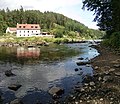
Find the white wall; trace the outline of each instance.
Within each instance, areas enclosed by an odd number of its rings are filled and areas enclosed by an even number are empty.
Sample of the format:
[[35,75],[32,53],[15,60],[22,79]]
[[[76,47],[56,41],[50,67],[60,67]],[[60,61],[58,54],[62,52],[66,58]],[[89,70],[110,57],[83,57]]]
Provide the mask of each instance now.
[[36,36],[40,34],[40,30],[17,30],[17,32],[16,36],[19,37],[27,37]]
[[6,33],[12,33],[10,34],[17,32],[15,31],[10,31],[9,26],[6,30]]

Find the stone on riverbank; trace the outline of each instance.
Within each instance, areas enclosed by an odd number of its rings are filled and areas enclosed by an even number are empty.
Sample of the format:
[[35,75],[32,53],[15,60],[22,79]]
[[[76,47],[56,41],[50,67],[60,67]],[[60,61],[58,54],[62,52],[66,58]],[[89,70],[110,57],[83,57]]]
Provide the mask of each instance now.
[[117,76],[120,76],[120,72],[115,72],[116,77]]

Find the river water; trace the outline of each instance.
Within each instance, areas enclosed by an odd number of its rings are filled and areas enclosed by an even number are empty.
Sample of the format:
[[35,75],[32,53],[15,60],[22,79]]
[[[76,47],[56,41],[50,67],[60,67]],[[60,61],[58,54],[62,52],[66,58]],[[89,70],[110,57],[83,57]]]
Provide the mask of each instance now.
[[[84,58],[82,61],[87,61],[99,55],[99,54],[96,49],[91,48],[89,43],[76,43],[74,44],[66,44],[60,45],[52,44],[49,46],[42,46],[38,48],[36,48],[30,47],[32,48],[18,47],[9,48],[7,47],[0,47],[0,89],[1,95],[4,99],[3,104],[5,104],[15,99],[16,98],[21,98],[24,103],[27,104],[36,104],[36,101],[40,101],[44,104],[48,104],[48,103],[53,101],[51,96],[48,92],[51,87],[55,86],[60,87],[64,89],[64,93],[61,97],[60,100],[62,101],[73,90],[74,86],[78,83],[82,85],[82,81],[85,75],[93,75],[93,71],[92,67],[88,66],[79,66],[75,63],[81,61],[77,58]],[[13,91],[7,88],[11,84],[21,84],[22,86],[17,91]],[[12,70],[12,72],[17,76],[8,77],[4,74],[6,70]],[[80,69],[82,70],[75,71],[76,68]]]

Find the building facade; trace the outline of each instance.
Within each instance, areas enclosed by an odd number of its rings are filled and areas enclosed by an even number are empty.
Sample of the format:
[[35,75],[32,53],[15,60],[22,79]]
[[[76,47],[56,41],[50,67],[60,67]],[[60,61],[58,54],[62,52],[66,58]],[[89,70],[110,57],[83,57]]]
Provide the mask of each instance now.
[[17,28],[12,27],[8,27],[6,30],[6,33],[12,33],[10,34],[15,33],[16,33]]
[[25,37],[38,36],[41,34],[40,29],[40,28],[39,24],[17,24],[17,31],[16,36],[19,37]]

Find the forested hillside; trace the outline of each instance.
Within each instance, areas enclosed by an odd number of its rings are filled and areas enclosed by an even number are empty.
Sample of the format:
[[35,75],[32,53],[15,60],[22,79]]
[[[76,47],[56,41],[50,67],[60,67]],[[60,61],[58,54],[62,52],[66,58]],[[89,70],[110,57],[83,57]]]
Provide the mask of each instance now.
[[98,30],[90,29],[83,24],[75,20],[73,20],[61,14],[51,12],[47,12],[49,11],[43,13],[38,10],[25,10],[21,7],[20,9],[14,10],[9,10],[8,8],[5,10],[0,10],[0,34],[4,33],[7,27],[16,27],[16,25],[17,23],[22,24],[20,23],[36,24],[40,24],[42,31],[46,31],[50,32],[56,36],[54,37],[61,37],[65,36],[74,37],[80,37],[88,39],[93,38],[101,38],[104,34],[105,33]]

